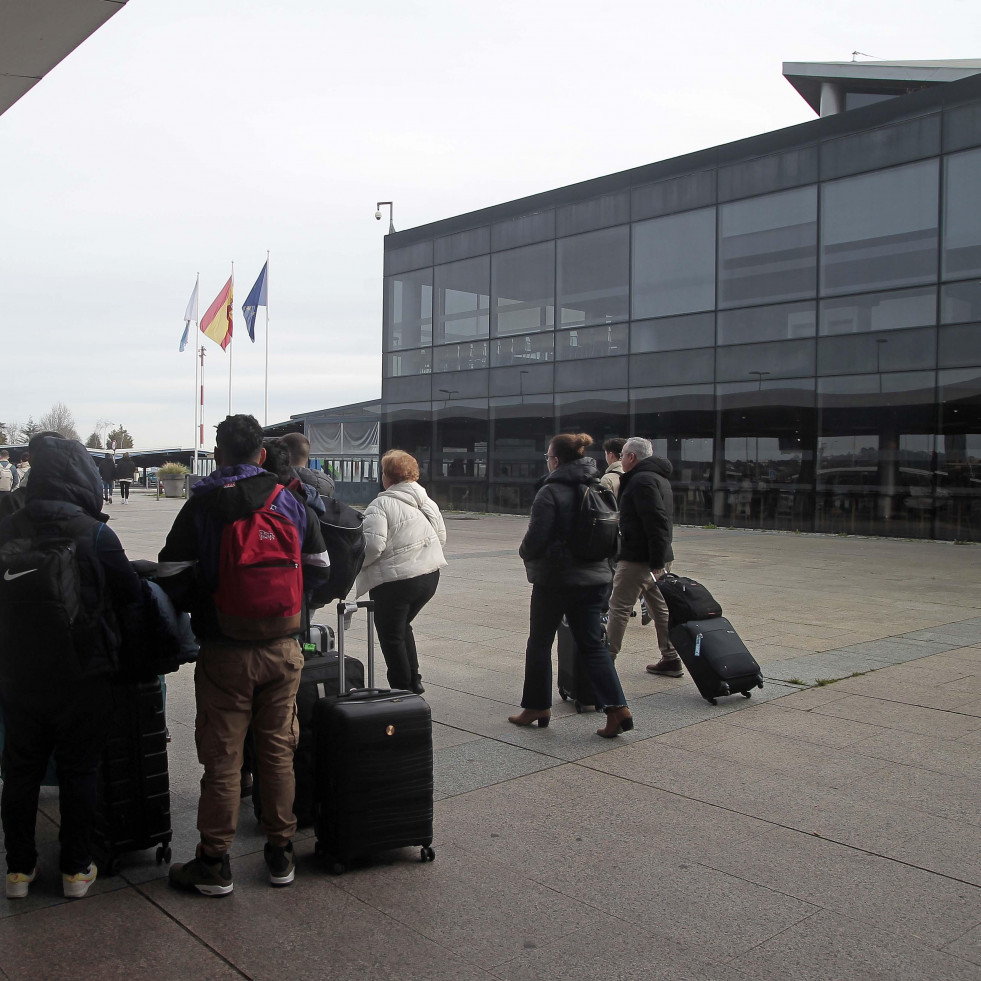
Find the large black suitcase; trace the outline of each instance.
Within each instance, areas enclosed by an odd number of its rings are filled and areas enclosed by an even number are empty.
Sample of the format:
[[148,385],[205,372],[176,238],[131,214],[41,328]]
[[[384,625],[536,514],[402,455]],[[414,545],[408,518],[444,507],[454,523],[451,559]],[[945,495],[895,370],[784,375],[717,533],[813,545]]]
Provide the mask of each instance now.
[[727,619],[720,617],[699,621],[691,620],[670,630],[670,638],[703,698],[715,706],[717,697],[739,694],[750,697],[752,688],[763,688],[763,677],[759,666]]
[[557,685],[559,694],[563,700],[572,699],[577,712],[596,711],[596,694],[585,671],[580,651],[564,616],[557,631]]
[[[423,698],[411,692],[374,688],[374,639],[373,602],[352,604],[338,603],[338,651],[344,657],[344,615],[360,607],[368,611],[368,688],[321,699],[314,706],[317,771],[315,813],[316,853],[328,860],[331,871],[339,875],[355,862],[397,848],[420,846],[420,861],[433,861],[433,751],[431,710]],[[344,691],[345,678],[342,672],[339,691]]]
[[669,615],[669,629],[692,620],[700,621],[722,616],[722,608],[705,586],[692,579],[668,573],[657,580],[658,587],[668,607]]
[[118,873],[120,854],[155,847],[157,864],[171,860],[171,824],[166,722],[160,681],[155,679],[149,682],[123,683],[114,686],[114,706],[109,735],[100,765],[99,782],[99,806],[93,845],[93,856],[100,871],[108,875]]
[[[334,648],[334,634],[330,627],[311,623],[308,643],[304,645],[304,665],[296,698],[297,719],[299,724],[299,737],[294,759],[295,793],[293,808],[299,827],[313,825],[316,774],[315,739],[313,728],[314,706],[318,700],[339,691],[340,662],[338,654]],[[353,657],[345,657],[346,689],[363,688],[365,676],[363,663]],[[257,767],[253,766],[252,804],[256,820],[261,821],[262,811],[260,774]]]

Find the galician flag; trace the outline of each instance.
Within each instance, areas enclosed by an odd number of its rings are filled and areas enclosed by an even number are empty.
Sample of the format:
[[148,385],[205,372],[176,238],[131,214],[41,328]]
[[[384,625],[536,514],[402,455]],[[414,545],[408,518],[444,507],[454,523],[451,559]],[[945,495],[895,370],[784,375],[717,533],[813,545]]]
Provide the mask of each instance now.
[[254,326],[256,313],[259,306],[267,306],[267,275],[268,259],[260,273],[242,308],[250,338],[254,344],[255,339]]
[[233,279],[230,277],[201,320],[200,325],[201,332],[220,345],[224,351],[232,340],[233,326]]
[[185,327],[178,351],[182,352],[187,345],[189,337],[189,327],[192,322],[197,323],[198,319],[198,289],[199,283],[197,279],[191,295],[188,302],[184,317],[185,321]]

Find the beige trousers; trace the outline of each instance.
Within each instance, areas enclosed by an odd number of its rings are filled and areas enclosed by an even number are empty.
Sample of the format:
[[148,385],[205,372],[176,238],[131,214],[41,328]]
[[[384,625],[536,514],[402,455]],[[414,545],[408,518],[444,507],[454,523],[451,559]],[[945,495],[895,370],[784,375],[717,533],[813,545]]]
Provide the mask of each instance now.
[[660,655],[670,660],[679,656],[670,640],[668,632],[668,610],[667,605],[657,585],[650,567],[645,563],[620,560],[617,565],[610,602],[609,621],[607,627],[608,646],[613,654],[619,653],[630,614],[639,596],[643,596],[648,609],[654,620]]

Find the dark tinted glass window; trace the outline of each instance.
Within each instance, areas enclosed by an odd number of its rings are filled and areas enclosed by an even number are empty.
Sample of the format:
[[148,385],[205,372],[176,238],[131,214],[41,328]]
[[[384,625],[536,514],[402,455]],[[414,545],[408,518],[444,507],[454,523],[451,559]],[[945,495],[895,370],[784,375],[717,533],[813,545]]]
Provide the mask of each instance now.
[[832,294],[926,282],[936,277],[937,264],[938,162],[930,161],[827,183],[822,190],[821,280],[823,293]]
[[692,315],[633,323],[631,327],[631,354],[644,352],[663,351],[712,346],[715,342],[715,313],[702,313]]
[[559,208],[556,214],[556,232],[558,236],[572,235],[580,232],[630,222],[630,197],[628,191],[620,194],[606,196]]
[[428,400],[431,396],[431,374],[422,374],[412,376],[383,378],[382,387],[383,398],[386,402]]
[[490,229],[488,225],[436,239],[434,245],[434,263],[443,263],[484,254],[490,251]]
[[936,323],[936,288],[931,287],[923,289],[902,290],[885,293],[871,294],[822,301],[820,305],[820,334],[827,335],[870,332],[931,325]]
[[824,142],[821,148],[821,174],[827,179],[868,171],[934,155],[940,153],[940,112],[895,124],[876,127]]
[[554,355],[554,333],[550,332],[512,337],[496,338],[491,341],[491,366],[515,365],[531,363],[535,364],[552,360]]
[[940,328],[939,343],[939,365],[944,368],[974,365],[981,365],[981,324],[967,324]]
[[386,280],[385,303],[385,349],[390,350],[423,346],[432,344],[433,288],[432,268],[389,277]]
[[941,307],[942,323],[952,323],[974,321],[981,321],[981,282],[973,280],[968,282],[948,284],[942,287],[941,298]]
[[452,401],[471,397],[486,396],[488,392],[488,370],[460,370],[437,373],[432,374],[432,395],[433,401]]
[[551,363],[544,364],[530,364],[526,367],[513,366],[492,369],[490,373],[490,395],[495,396],[514,394],[518,395],[547,394],[550,398],[554,388],[554,376]]
[[632,317],[638,319],[713,309],[715,305],[715,208],[710,208],[651,220],[633,225],[632,288]]
[[818,374],[825,375],[910,370],[932,367],[936,364],[936,327],[892,332],[887,338],[870,334],[852,334],[821,338],[818,344]]
[[432,369],[432,348],[424,348],[387,354],[384,359],[386,377],[396,377],[429,373]]
[[769,378],[798,377],[814,374],[815,358],[815,342],[811,339],[760,344],[723,347],[716,348],[716,376],[718,381],[743,381]]
[[499,222],[492,226],[492,248],[496,251],[550,239],[555,237],[555,212],[550,210]]
[[550,328],[554,322],[554,243],[548,242],[494,254],[492,258],[492,289],[495,335],[504,335]]
[[948,280],[981,274],[981,149],[947,156],[945,163],[944,194],[943,277]]
[[555,386],[557,391],[587,391],[600,388],[619,387],[626,387],[628,380],[628,360],[625,356],[618,358],[603,358],[592,361],[580,360],[557,363],[555,367]]
[[718,173],[719,201],[727,201],[815,182],[818,178],[818,147],[813,145],[761,157],[720,168]]
[[599,358],[616,355],[623,355],[627,354],[628,328],[626,324],[619,324],[559,331],[556,332],[556,359],[560,361],[565,360]]
[[475,368],[485,368],[488,364],[488,341],[476,341],[433,348],[434,370],[439,371],[446,371],[467,370]]
[[635,188],[631,196],[631,215],[634,220],[641,219],[699,208],[709,204],[714,204],[716,200],[716,174],[714,170],[709,170],[661,181],[656,183]]
[[560,308],[560,324],[564,326],[596,324],[626,319],[628,312],[629,274],[629,230],[626,225],[562,239],[558,243],[558,300]]
[[812,296],[816,292],[817,190],[812,186],[723,205],[719,209],[719,306],[735,306]]
[[714,377],[714,348],[705,348],[696,350],[660,352],[630,356],[630,384],[632,388],[660,385],[682,385],[712,382]]
[[433,243],[430,239],[422,242],[396,249],[386,249],[384,263],[384,270],[386,275],[394,274],[433,265]]
[[437,266],[435,272],[435,285],[438,305],[436,339],[437,343],[466,340],[487,337],[489,330],[489,293],[490,265],[489,256]]
[[815,303],[809,302],[725,311],[720,311],[718,315],[718,343],[723,344],[734,344],[813,337],[815,333]]

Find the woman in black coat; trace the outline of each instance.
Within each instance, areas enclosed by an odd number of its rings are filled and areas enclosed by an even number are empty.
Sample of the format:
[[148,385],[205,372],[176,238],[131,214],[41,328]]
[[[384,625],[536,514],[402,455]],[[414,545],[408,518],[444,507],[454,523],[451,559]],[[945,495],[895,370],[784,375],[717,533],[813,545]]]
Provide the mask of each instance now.
[[609,560],[588,561],[577,558],[568,545],[575,533],[581,485],[598,480],[595,461],[583,454],[593,441],[587,434],[560,434],[551,439],[547,455],[548,471],[533,502],[530,522],[518,553],[525,562],[527,578],[533,585],[521,713],[508,719],[514,725],[547,727],[550,719],[552,684],[552,647],[561,618],[566,617],[598,701],[606,710],[607,725],[596,733],[609,739],[633,728],[633,722],[613,661],[604,639],[602,620],[612,569]]

